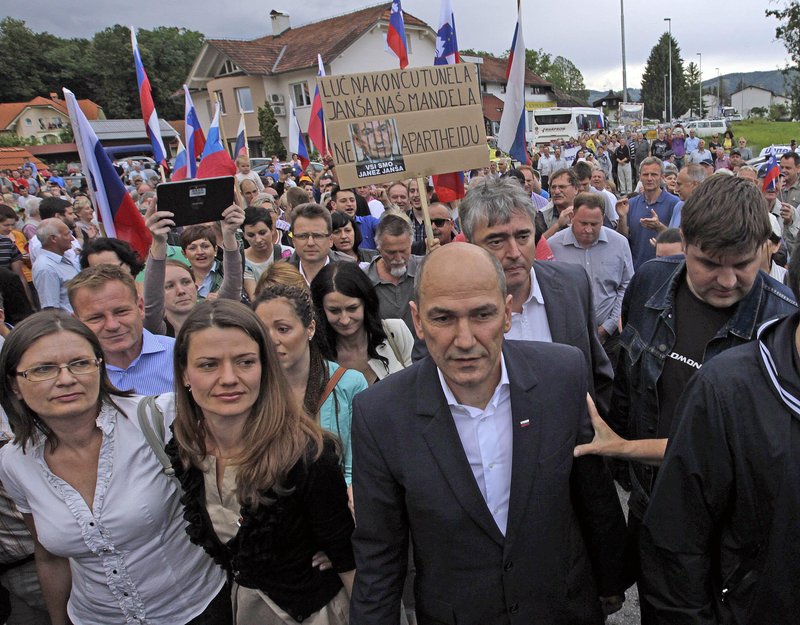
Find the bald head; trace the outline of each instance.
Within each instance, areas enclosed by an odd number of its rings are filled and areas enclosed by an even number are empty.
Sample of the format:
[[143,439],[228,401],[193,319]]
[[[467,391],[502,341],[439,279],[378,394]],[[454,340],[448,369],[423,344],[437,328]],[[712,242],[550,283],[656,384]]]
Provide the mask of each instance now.
[[474,244],[462,242],[454,242],[438,248],[432,253],[425,256],[418,269],[415,278],[414,300],[419,307],[426,290],[436,289],[440,281],[448,280],[452,283],[475,280],[484,275],[497,282],[500,295],[504,298],[507,293],[505,276],[502,266],[489,252]]

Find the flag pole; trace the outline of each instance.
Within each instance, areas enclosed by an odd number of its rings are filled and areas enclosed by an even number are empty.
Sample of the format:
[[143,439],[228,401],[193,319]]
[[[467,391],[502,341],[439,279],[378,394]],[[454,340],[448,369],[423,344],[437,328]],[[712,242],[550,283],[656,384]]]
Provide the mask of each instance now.
[[[230,153],[229,148],[226,137],[224,132],[223,123],[221,119],[220,119],[218,127],[222,144],[224,147],[226,152]],[[213,96],[215,104],[219,106],[220,102],[215,92]],[[220,118],[222,117],[222,111],[220,105]]]
[[[82,170],[87,179],[87,188],[92,203],[98,217],[98,225],[103,237],[107,238],[101,217],[99,206],[95,197],[94,188],[95,182],[86,164],[85,148],[74,108],[74,102],[72,98],[64,97],[66,102],[74,139],[78,150]],[[62,88],[66,95],[69,90]]]
[[418,191],[420,196],[426,235],[430,245],[434,238],[429,212],[429,209],[427,195],[427,181],[425,177],[419,176],[417,179]]

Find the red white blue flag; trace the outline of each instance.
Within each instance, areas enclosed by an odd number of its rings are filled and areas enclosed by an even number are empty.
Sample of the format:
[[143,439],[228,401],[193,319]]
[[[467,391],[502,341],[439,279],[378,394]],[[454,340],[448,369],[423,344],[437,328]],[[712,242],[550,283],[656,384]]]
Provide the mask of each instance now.
[[526,55],[522,27],[521,2],[518,9],[518,17],[506,72],[507,82],[503,109],[498,136],[498,147],[519,162],[525,164],[530,161],[526,147],[525,132],[525,67]]
[[[325,132],[325,125],[321,97],[319,90],[319,84],[316,85],[314,96],[311,108],[308,129],[307,133],[311,142],[318,150],[323,157],[328,151],[328,149]],[[321,55],[318,54],[318,78],[326,75]]]
[[197,158],[202,154],[205,147],[206,139],[198,119],[188,87],[184,83],[183,87],[185,96],[185,136],[187,155],[187,178],[195,178],[197,170]]
[[299,155],[298,156],[304,171],[309,167],[310,161],[308,151],[296,117],[293,101],[290,98],[289,103],[289,149],[291,153]]
[[174,182],[189,178],[188,177],[188,160],[187,151],[179,137],[178,142],[179,146],[170,180]]
[[[461,62],[457,41],[454,15],[451,0],[442,0],[440,18],[435,51],[434,65],[441,65],[456,64]],[[451,202],[464,197],[465,193],[463,172],[455,172],[433,176],[433,183],[438,200],[442,202]]]
[[219,101],[216,104],[215,114],[210,127],[205,146],[198,168],[196,178],[206,178],[224,176],[231,176],[235,175],[237,170],[233,161],[230,157],[222,142],[219,125],[220,109]]
[[398,57],[401,69],[404,69],[408,64],[408,54],[404,24],[403,13],[400,0],[393,0],[392,2],[389,22],[387,34],[387,47]]
[[770,151],[770,157],[767,163],[767,169],[762,188],[763,191],[775,189],[777,180],[780,176],[781,171],[774,148]]
[[234,160],[240,156],[249,157],[249,151],[246,134],[246,126],[243,112],[240,116],[240,121],[238,129],[234,151]]
[[434,65],[440,65],[455,64],[460,62],[460,55],[457,41],[455,21],[452,5],[452,0],[442,0],[441,7],[439,24],[437,32],[437,38],[435,46],[435,54]]
[[128,242],[142,259],[146,258],[152,240],[152,236],[132,197],[127,191],[111,160],[98,139],[94,131],[78,105],[73,93],[65,88],[63,90],[77,147],[79,152],[83,170],[87,178],[89,190],[100,220],[107,236]]
[[146,129],[152,148],[155,162],[166,167],[166,151],[161,137],[159,123],[152,96],[150,83],[142,63],[134,28],[131,26],[131,41],[134,57],[142,114]]

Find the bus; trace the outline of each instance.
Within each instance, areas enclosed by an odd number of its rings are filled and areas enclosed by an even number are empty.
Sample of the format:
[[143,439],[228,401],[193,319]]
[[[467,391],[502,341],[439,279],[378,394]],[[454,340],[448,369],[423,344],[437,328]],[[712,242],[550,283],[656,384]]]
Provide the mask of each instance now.
[[566,140],[570,138],[578,138],[583,132],[593,132],[603,128],[605,124],[603,113],[600,109],[585,107],[555,107],[551,108],[534,109],[532,117],[531,131],[528,138],[529,142],[535,145],[548,143],[552,140]]

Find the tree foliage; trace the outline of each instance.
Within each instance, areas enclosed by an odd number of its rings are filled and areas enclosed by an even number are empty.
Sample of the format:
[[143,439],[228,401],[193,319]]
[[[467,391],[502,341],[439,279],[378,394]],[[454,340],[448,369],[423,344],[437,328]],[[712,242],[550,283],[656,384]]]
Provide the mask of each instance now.
[[[675,39],[665,32],[651,51],[643,74],[641,98],[645,106],[645,116],[651,118],[663,118],[664,114],[665,90],[665,76],[669,76],[669,51],[672,47],[672,110],[675,117],[683,115],[689,108],[689,95],[687,91],[683,65],[679,47]],[[669,90],[669,79],[667,79],[666,89]],[[667,94],[667,109],[669,109],[669,98]]]
[[[108,118],[136,118],[141,116],[129,28],[117,24],[98,32],[90,39],[65,39],[46,32],[34,33],[23,21],[7,17],[0,23],[0,102],[26,101],[38,96],[49,97],[50,92],[60,94],[62,87],[68,87],[79,98],[90,99],[102,106]],[[159,27],[152,30],[139,30],[137,34],[141,55],[151,83],[154,102],[160,117],[168,119],[181,118],[183,113],[183,100],[170,98],[180,88],[205,39],[199,32],[173,27]]]
[[800,73],[792,70],[800,70],[800,1],[784,2],[783,8],[769,9],[765,11],[766,16],[778,19],[781,23],[776,29],[776,38],[782,40],[790,57],[790,61],[784,71],[792,102],[791,109],[791,117],[800,118]]
[[263,150],[265,154],[272,155],[277,155],[279,159],[284,160],[287,154],[286,149],[281,138],[280,133],[274,113],[269,103],[265,102],[258,110],[257,114],[260,134],[263,144]]
[[699,66],[693,62],[691,62],[687,65],[685,74],[686,82],[686,91],[689,106],[694,117],[703,117],[703,113],[702,100],[700,90],[700,80],[701,76]]

